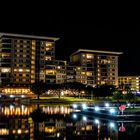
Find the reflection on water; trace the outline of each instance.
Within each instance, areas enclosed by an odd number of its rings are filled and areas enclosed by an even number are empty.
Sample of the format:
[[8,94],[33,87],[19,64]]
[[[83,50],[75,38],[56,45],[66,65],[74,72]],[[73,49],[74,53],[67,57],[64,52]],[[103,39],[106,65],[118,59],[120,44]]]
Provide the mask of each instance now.
[[[45,140],[47,139],[70,140],[74,139],[79,140],[115,140],[126,139],[128,140],[133,138],[134,139],[139,135],[140,131],[140,123],[136,122],[119,122],[108,120],[96,118],[92,119],[89,120],[86,116],[82,116],[81,114],[80,118],[76,113],[72,114],[73,110],[68,106],[57,105],[53,106],[49,105],[45,106],[41,106],[41,111],[45,113],[45,118],[44,116],[43,121],[35,122],[33,120],[30,114],[31,114],[37,109],[37,105],[28,105],[30,106],[22,105],[0,105],[0,139],[15,140],[13,139],[22,140],[24,139],[29,140]],[[38,117],[38,114],[37,116],[34,117]]]

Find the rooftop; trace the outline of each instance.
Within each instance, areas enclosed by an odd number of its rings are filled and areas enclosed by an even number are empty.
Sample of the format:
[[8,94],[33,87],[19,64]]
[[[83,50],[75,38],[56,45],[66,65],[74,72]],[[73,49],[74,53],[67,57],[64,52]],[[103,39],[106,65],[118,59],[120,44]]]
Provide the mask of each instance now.
[[18,37],[30,38],[43,39],[54,40],[55,41],[59,40],[59,38],[53,37],[40,36],[30,35],[20,34],[6,33],[1,33],[0,31],[0,37],[5,36]]
[[110,54],[119,55],[124,53],[122,52],[107,51],[95,50],[82,49],[80,49],[78,50],[71,55],[74,55],[82,52],[89,53],[95,53],[106,54]]

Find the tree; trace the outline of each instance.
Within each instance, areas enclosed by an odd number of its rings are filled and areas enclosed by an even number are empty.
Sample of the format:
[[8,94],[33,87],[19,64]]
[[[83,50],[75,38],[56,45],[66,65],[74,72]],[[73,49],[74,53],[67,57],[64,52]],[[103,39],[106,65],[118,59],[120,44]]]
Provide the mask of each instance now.
[[109,85],[106,84],[102,85],[95,87],[97,88],[96,91],[99,95],[96,96],[103,97],[108,97],[113,95],[113,92],[115,92],[115,86],[113,85]]
[[113,99],[117,100],[118,103],[119,101],[119,100],[123,99],[123,95],[121,91],[116,91],[113,95]]
[[37,95],[37,99],[39,99],[40,95],[42,95],[45,91],[46,93],[47,89],[46,84],[41,81],[34,83],[30,85],[30,89],[33,93]]
[[135,95],[133,94],[131,90],[129,91],[124,95],[125,99],[129,101],[130,103],[130,101],[135,99]]

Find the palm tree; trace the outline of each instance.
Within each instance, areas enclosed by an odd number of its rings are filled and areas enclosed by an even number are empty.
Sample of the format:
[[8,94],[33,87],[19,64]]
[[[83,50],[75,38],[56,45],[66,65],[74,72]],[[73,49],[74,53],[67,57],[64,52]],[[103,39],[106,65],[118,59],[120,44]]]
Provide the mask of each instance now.
[[37,95],[37,99],[39,99],[40,95],[42,95],[45,91],[46,93],[47,89],[46,84],[41,81],[37,82],[36,82],[30,85],[30,89],[33,93]]

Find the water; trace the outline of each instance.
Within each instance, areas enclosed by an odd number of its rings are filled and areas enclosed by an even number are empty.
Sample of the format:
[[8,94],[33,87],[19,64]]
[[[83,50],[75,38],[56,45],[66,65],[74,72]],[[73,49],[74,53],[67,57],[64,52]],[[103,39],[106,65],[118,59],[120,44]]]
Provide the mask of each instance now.
[[86,116],[83,116],[73,112],[69,105],[43,105],[39,106],[35,105],[16,105],[12,104],[8,105],[1,104],[0,107],[0,140],[36,140],[75,140],[73,139],[80,140],[125,140],[123,139],[129,140],[134,139],[132,140],[138,139],[140,132],[140,122],[130,121],[125,122],[120,122],[116,121],[97,118],[96,117],[92,119],[89,120]]

